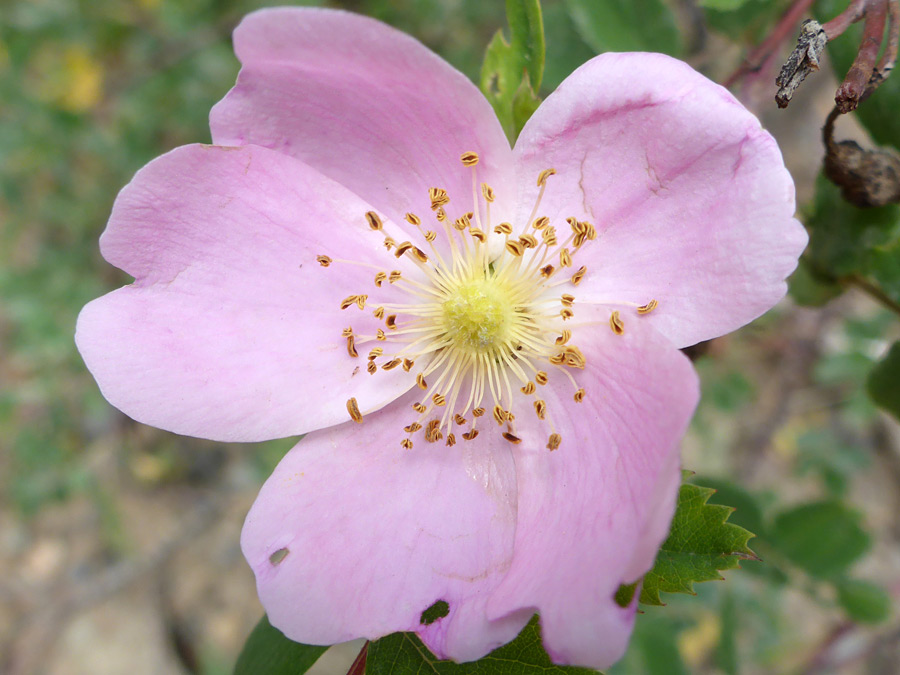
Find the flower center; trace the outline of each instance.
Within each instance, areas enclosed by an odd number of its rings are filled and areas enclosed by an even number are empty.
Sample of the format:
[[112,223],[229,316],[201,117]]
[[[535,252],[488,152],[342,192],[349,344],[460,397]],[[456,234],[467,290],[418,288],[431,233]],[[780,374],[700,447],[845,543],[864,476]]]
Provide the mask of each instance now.
[[513,311],[509,289],[490,276],[467,280],[451,291],[448,299],[443,302],[443,326],[446,334],[456,348],[470,353],[489,352],[509,345],[509,327],[513,320]]
[[[552,168],[541,172],[536,183],[540,189],[532,212],[517,234],[512,224],[503,222],[491,227],[490,208],[495,196],[488,184],[478,183],[475,168],[480,158],[472,151],[461,156],[462,165],[472,168],[473,210],[451,222],[444,208],[451,199],[441,188],[430,188],[429,196],[438,227],[428,230],[419,216],[407,212],[405,220],[423,233],[420,245],[385,236],[381,216],[371,211],[364,215],[372,231],[384,237],[384,246],[397,260],[404,256],[418,268],[419,274],[383,269],[369,262],[341,260],[322,254],[316,259],[325,268],[336,262],[373,268],[375,288],[371,304],[367,293],[348,296],[339,304],[342,310],[374,304],[372,315],[385,326],[370,334],[357,333],[351,326],[343,331],[349,357],[359,359],[361,346],[370,345],[366,368],[370,375],[400,367],[413,376],[422,396],[411,406],[416,415],[403,429],[402,447],[411,448],[419,431],[428,444],[444,439],[448,447],[456,444],[456,429],[464,441],[476,438],[488,412],[505,440],[518,444],[517,417],[532,412],[547,429],[547,448],[554,451],[562,442],[547,404],[538,393],[553,376],[572,386],[574,403],[580,403],[587,394],[575,379],[588,360],[572,340],[572,331],[565,322],[574,317],[575,296],[560,286],[574,290],[588,272],[586,266],[575,268],[574,259],[583,245],[598,236],[592,224],[568,217],[569,236],[559,235],[547,216],[537,216],[548,178],[556,172]],[[408,296],[408,302],[382,302],[376,299],[385,283],[401,290]],[[365,415],[355,397],[346,401],[349,418],[361,424]],[[618,335],[625,331],[619,311],[612,311],[608,326]],[[503,239],[500,254],[488,246],[488,235]],[[437,230],[443,230],[447,243],[443,250],[436,248]],[[657,307],[656,300],[635,308],[644,315]],[[479,197],[484,201],[484,218],[481,214]]]

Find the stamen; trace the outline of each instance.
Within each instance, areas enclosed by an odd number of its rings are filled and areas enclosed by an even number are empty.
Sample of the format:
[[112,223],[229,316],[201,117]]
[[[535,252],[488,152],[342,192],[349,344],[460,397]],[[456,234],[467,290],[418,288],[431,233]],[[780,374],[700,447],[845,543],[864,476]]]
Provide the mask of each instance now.
[[502,222],[494,228],[494,233],[508,235],[512,233],[513,229],[510,223]]
[[651,301],[644,305],[638,307],[637,310],[638,314],[646,314],[652,312],[658,305],[657,299],[651,299]]
[[431,210],[436,211],[442,206],[450,202],[450,200],[446,190],[439,188],[429,188],[429,196],[431,203]]
[[545,419],[546,408],[546,404],[544,400],[537,399],[533,403],[536,415],[541,420]]
[[413,445],[413,443],[411,439],[407,438],[401,441],[401,446],[405,449],[412,449]]
[[376,274],[374,281],[376,287],[381,287],[383,281],[387,279],[387,273],[382,271]]
[[423,390],[427,389],[427,382],[421,372],[416,377],[416,381],[419,388]]
[[421,424],[417,422],[414,422],[404,428],[404,431],[408,433],[414,433],[422,428]]
[[413,404],[412,408],[421,414],[424,414],[427,410],[426,406],[419,402]]
[[358,357],[358,353],[355,346],[355,337],[351,334],[346,337],[347,341],[347,350],[349,355],[354,358]]
[[446,401],[444,396],[438,393],[436,393],[432,396],[432,400],[435,406],[441,407],[445,405]]
[[398,358],[395,358],[383,364],[381,367],[383,370],[388,371],[394,369],[402,363],[402,359]]
[[472,410],[472,412],[473,416],[477,418],[483,416],[486,412],[484,408],[482,407],[477,407]]
[[572,264],[572,260],[570,252],[567,248],[563,248],[560,252],[560,267],[570,267]]
[[419,217],[412,213],[407,212],[404,217],[406,221],[415,226],[420,226],[422,221]]
[[613,332],[618,335],[623,335],[625,331],[623,322],[621,319],[618,311],[613,311],[609,320],[610,326]]
[[392,270],[389,275],[389,283],[392,284],[401,279],[401,271],[397,270]]
[[365,303],[368,298],[368,295],[351,295],[344,299],[341,303],[340,308],[344,310],[355,304],[361,309],[361,310],[365,308]]
[[462,154],[460,158],[463,165],[467,167],[472,167],[478,164],[479,158],[478,154],[473,151],[467,151]]
[[585,275],[587,270],[585,266],[582,266],[572,275],[571,280],[574,285],[578,285],[581,281]]
[[492,203],[495,199],[493,189],[488,185],[486,183],[482,183],[481,186],[482,194],[487,203]]
[[450,447],[454,446],[456,442],[455,435],[452,433],[448,433],[447,439],[446,441],[446,445]]
[[347,402],[346,406],[349,414],[352,420],[357,423],[362,423],[363,417],[359,409],[358,404],[356,398],[350,398]]
[[328,267],[332,262],[332,258],[326,255],[318,255],[316,259],[319,264],[323,267]]
[[459,414],[455,414],[454,419],[455,423],[460,426],[465,425],[467,422],[466,418]]
[[373,316],[378,319],[382,319],[384,316],[385,310],[383,306],[378,306],[373,312]]
[[520,388],[520,390],[523,394],[530,395],[534,393],[536,389],[534,382],[529,381],[526,385]]
[[463,433],[462,436],[465,440],[469,441],[474,439],[479,433],[477,429],[472,428],[467,432]]
[[562,294],[561,301],[564,306],[569,307],[573,305],[575,298],[570,294]]
[[365,215],[367,221],[371,229],[375,231],[382,230],[383,228],[383,224],[378,214],[373,211],[368,211]]
[[585,389],[579,388],[574,395],[574,401],[578,403],[583,401],[586,394]]
[[559,447],[561,443],[561,435],[554,433],[549,436],[547,447],[548,450],[553,451]]
[[538,371],[535,375],[535,382],[539,385],[546,385],[548,381],[548,376],[546,372],[542,371]]
[[548,177],[556,174],[556,169],[551,168],[541,171],[537,180],[537,186],[543,187]]
[[562,345],[566,344],[571,337],[571,331],[567,329],[564,329],[559,337],[556,337],[555,344]]
[[503,438],[511,443],[515,444],[519,444],[521,441],[521,439],[509,432],[503,432],[502,434]]
[[573,317],[574,313],[571,309],[565,308],[560,311],[560,316],[561,316],[563,320],[567,320]]
[[537,219],[536,219],[532,226],[536,230],[542,230],[548,226],[550,222],[549,217],[543,216]]

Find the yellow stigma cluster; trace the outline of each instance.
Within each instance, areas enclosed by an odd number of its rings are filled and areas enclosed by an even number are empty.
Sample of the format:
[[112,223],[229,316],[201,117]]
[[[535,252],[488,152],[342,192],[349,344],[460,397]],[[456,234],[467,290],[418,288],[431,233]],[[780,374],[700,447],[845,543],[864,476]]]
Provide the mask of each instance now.
[[[547,430],[547,449],[556,450],[563,440],[553,422],[552,412],[538,392],[554,377],[563,377],[571,383],[574,403],[583,401],[587,392],[574,378],[586,366],[587,358],[574,343],[567,322],[575,316],[575,288],[587,274],[586,266],[577,267],[574,261],[581,247],[598,236],[593,225],[573,218],[566,219],[566,233],[559,232],[546,216],[538,216],[540,202],[553,169],[543,170],[538,177],[539,194],[528,221],[517,228],[504,221],[492,227],[489,208],[495,199],[493,188],[477,181],[478,154],[466,151],[460,158],[463,165],[472,169],[473,209],[451,223],[444,208],[451,200],[446,191],[436,187],[428,191],[436,228],[428,230],[419,216],[408,212],[404,219],[420,231],[422,242],[397,241],[385,235],[382,220],[374,211],[364,215],[370,229],[383,237],[386,250],[397,259],[406,256],[422,272],[413,279],[398,270],[377,269],[371,294],[352,294],[338,303],[341,310],[368,310],[384,326],[371,335],[359,335],[350,326],[342,332],[350,359],[359,359],[366,349],[367,373],[401,368],[413,377],[422,394],[412,407],[411,420],[403,429],[402,448],[412,448],[417,435],[429,443],[441,441],[452,447],[459,437],[469,442],[478,436],[481,426],[495,422],[503,439],[518,444],[516,415],[533,414]],[[403,290],[410,299],[405,304],[379,302],[378,291],[387,283]],[[362,424],[364,416],[355,398],[346,401],[351,420]],[[337,262],[372,266],[368,263],[338,260],[322,253],[316,260],[325,268]],[[610,327],[616,334],[624,333],[624,323],[617,310],[610,318]],[[656,309],[655,299],[636,309],[641,315]],[[441,251],[435,245],[440,229],[448,243]],[[530,405],[522,406],[523,398],[534,396]],[[483,200],[485,217],[481,217],[480,200]]]

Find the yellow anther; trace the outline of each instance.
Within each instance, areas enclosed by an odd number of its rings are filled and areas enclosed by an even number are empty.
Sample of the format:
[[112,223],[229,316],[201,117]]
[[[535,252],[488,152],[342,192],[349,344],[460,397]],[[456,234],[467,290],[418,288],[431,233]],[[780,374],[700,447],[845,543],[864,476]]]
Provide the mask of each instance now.
[[475,418],[480,417],[484,415],[486,410],[482,407],[477,407],[472,410],[472,413]]
[[570,267],[572,264],[572,260],[570,252],[567,248],[563,248],[560,252],[560,267]]
[[445,405],[446,401],[445,402],[445,398],[442,394],[436,393],[432,396],[432,400],[435,406],[441,407]]
[[342,337],[348,337],[353,335],[353,331],[352,326],[342,330]]
[[481,186],[482,193],[486,201],[489,203],[493,202],[495,198],[494,193],[491,187],[485,183],[482,183]]
[[580,349],[575,345],[565,347],[562,353],[564,357],[564,362],[566,366],[573,368],[584,369],[586,365],[586,359]]
[[542,187],[550,176],[556,174],[556,169],[551,168],[541,171],[537,180],[537,186]]
[[378,272],[375,276],[374,282],[377,287],[381,287],[383,281],[387,279],[387,273],[382,271],[383,272]]
[[414,365],[414,361],[410,359],[404,357],[403,362],[403,366],[402,366],[405,372],[409,372],[411,370]]
[[379,328],[376,332],[376,340],[381,341],[386,341],[386,336],[385,332],[381,329]]
[[347,336],[347,348],[348,354],[352,357],[358,357],[358,353],[355,346],[355,339],[352,334]]
[[412,406],[415,411],[420,413],[425,413],[427,409],[425,405],[420,402],[415,402]]
[[404,428],[404,431],[408,433],[414,433],[422,428],[421,424],[417,422],[414,422]]
[[430,230],[425,232],[425,237],[426,241],[430,243],[434,241],[436,238],[436,232]]
[[428,262],[428,258],[426,254],[422,250],[417,247],[413,246],[411,253],[418,261],[424,263]]
[[361,309],[365,309],[365,303],[369,295],[351,295],[344,299],[341,303],[340,307],[342,310],[346,309],[355,304]]
[[376,308],[373,312],[373,316],[378,319],[382,319],[385,311],[384,309],[385,308],[380,306]]
[[427,389],[427,383],[422,373],[419,373],[416,377],[416,382],[419,388],[423,390]]
[[535,412],[538,418],[542,420],[545,419],[546,407],[546,402],[540,399],[538,399],[533,402]]
[[548,440],[547,449],[551,451],[556,450],[560,446],[561,442],[561,435],[554,433],[549,436]]
[[613,311],[610,318],[609,323],[612,330],[615,334],[619,335],[623,335],[625,331],[624,324],[619,315],[619,311]]
[[450,200],[446,190],[439,188],[429,188],[429,196],[432,210],[435,211],[445,204],[449,203]]
[[515,444],[519,444],[522,440],[520,438],[509,432],[503,432],[502,434],[503,438],[511,443]]
[[494,233],[508,235],[512,233],[513,229],[511,224],[507,222],[502,222],[494,228]]
[[536,230],[542,230],[548,226],[550,221],[548,216],[543,216],[535,220],[532,227]]
[[449,433],[447,437],[446,444],[447,446],[452,447],[456,442],[455,436],[453,433]]
[[384,240],[383,245],[385,246],[386,250],[390,250],[392,247],[396,245],[396,241],[391,237],[386,237]]
[[352,420],[357,423],[362,423],[363,417],[359,409],[358,404],[356,398],[350,398],[346,404],[347,410]]
[[457,425],[461,426],[466,424],[467,423],[467,419],[461,415],[457,413],[454,417],[454,420]]
[[472,428],[467,432],[462,434],[463,438],[468,441],[473,440],[479,433],[477,429]]
[[447,216],[446,212],[443,207],[438,207],[436,210],[436,217],[439,222],[444,222],[447,220]]
[[568,308],[564,308],[560,311],[560,315],[564,321],[574,317],[574,312]]
[[498,425],[502,425],[506,420],[506,411],[498,404],[493,407],[493,416]]
[[578,285],[586,274],[586,266],[582,266],[572,275],[571,280],[574,285]]
[[511,254],[517,257],[523,255],[526,247],[519,241],[511,240],[506,242],[505,249]]
[[413,445],[413,443],[411,439],[406,438],[401,441],[401,446],[405,449],[412,449]]
[[552,275],[555,270],[554,266],[551,264],[549,264],[540,269],[540,273],[542,277],[548,278]]
[[562,345],[566,344],[571,337],[571,331],[567,329],[561,330],[561,335],[555,339],[555,344]]
[[369,361],[367,367],[367,372],[370,374],[374,374],[377,370],[377,366],[374,361]]
[[466,213],[453,223],[454,228],[459,231],[463,231],[471,226],[471,222]]
[[658,307],[658,303],[656,299],[651,299],[651,301],[644,305],[638,307],[637,310],[638,314],[646,314],[651,312]]
[[560,365],[565,361],[565,356],[562,352],[555,354],[551,355],[548,359],[549,362],[554,365]]
[[319,264],[323,267],[328,267],[332,263],[332,259],[326,255],[318,255],[316,259]]
[[402,358],[395,358],[383,364],[381,368],[386,371],[394,369],[402,363]]
[[394,253],[396,258],[400,258],[405,253],[409,250],[413,248],[413,244],[409,241],[405,241],[398,245]]
[[392,330],[396,330],[397,326],[396,325],[396,320],[397,316],[392,314],[393,315],[388,315],[385,319],[385,323],[388,328]]
[[535,382],[539,385],[546,385],[548,381],[548,374],[543,371],[538,371],[535,375]]
[[528,234],[520,235],[519,240],[520,243],[527,248],[531,249],[536,248],[538,244],[537,239],[532,235]]
[[417,215],[407,212],[404,217],[406,221],[415,226],[420,226],[422,221]]
[[425,430],[425,438],[427,442],[433,443],[443,438],[443,434],[440,430],[440,420],[434,419],[427,423]]
[[401,279],[401,271],[397,270],[392,270],[389,275],[389,282],[392,284]]
[[569,307],[573,305],[575,299],[573,295],[569,294],[563,294],[561,297],[561,301],[564,306]]
[[526,395],[530,395],[534,393],[536,389],[536,385],[532,382],[530,380],[527,384],[520,388],[521,392]]
[[470,228],[469,232],[472,237],[482,243],[486,242],[486,237],[485,233],[481,230],[477,228]]
[[383,225],[381,219],[378,214],[373,211],[368,211],[365,215],[367,221],[371,229],[376,231],[382,229]]
[[574,395],[574,401],[578,403],[582,402],[585,398],[586,392],[583,388],[579,388]]
[[463,165],[467,167],[472,167],[478,164],[479,158],[478,154],[473,151],[467,151],[462,154],[460,158]]
[[376,347],[369,351],[368,359],[373,360],[383,355],[383,347]]

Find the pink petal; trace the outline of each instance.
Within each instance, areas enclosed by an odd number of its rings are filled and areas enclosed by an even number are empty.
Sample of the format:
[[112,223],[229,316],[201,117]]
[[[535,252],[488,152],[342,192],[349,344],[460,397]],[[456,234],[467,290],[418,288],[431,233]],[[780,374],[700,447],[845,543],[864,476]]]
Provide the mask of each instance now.
[[471,172],[460,164],[461,153],[475,150],[482,157],[478,166],[479,178],[490,183],[499,196],[495,212],[514,199],[511,151],[500,125],[488,102],[467,78],[413,38],[373,19],[340,11],[302,8],[263,9],[247,16],[234,32],[234,45],[243,66],[235,87],[213,110],[210,117],[214,142],[226,145],[259,144],[297,157],[344,185],[400,224],[406,211],[424,217],[429,211],[428,187],[446,188],[452,200],[446,209],[453,219],[473,208]]
[[588,394],[581,404],[572,403],[573,385],[559,375],[538,391],[563,441],[553,453],[542,448],[548,432],[539,427],[533,414],[517,415],[517,433],[523,440],[514,450],[519,504],[514,556],[511,568],[487,606],[491,619],[531,606],[540,612],[545,646],[554,661],[604,669],[622,656],[633,625],[636,600],[627,608],[618,607],[613,597],[619,585],[634,582],[648,570],[671,522],[678,479],[678,446],[699,397],[697,377],[689,361],[649,326],[637,320],[626,320],[626,333],[619,337],[605,326],[577,328],[571,341],[582,349],[588,364],[574,376]]
[[[286,455],[262,489],[247,518],[242,537],[242,549],[256,575],[259,594],[271,622],[293,640],[315,644],[329,644],[362,636],[372,639],[397,631],[417,631],[436,655],[461,660],[474,660],[513,638],[532,614],[522,611],[497,621],[487,621],[484,610],[488,595],[509,566],[515,527],[516,502],[515,469],[505,440],[477,440],[450,448],[418,439],[411,450],[401,449],[402,428],[414,419],[411,396],[365,419],[361,425],[347,424],[310,434]],[[439,600],[449,603],[450,614],[427,627],[420,624],[421,613]]]
[[537,189],[530,177],[551,166],[559,173],[551,178],[540,211],[558,221],[570,216],[593,223],[603,235],[577,254],[589,270],[579,289],[579,301],[645,303],[656,298],[660,307],[647,319],[679,347],[728,333],[764,313],[785,294],[785,283],[808,239],[804,229],[793,217],[795,206],[793,185],[774,140],[726,90],[703,77],[684,63],[659,54],[608,54],[600,55],[577,70],[539,108],[521,133],[515,149],[520,177],[519,213],[531,211]]
[[318,254],[384,263],[386,267],[409,271],[412,266],[381,248],[382,235],[369,230],[364,214],[371,208],[342,187],[294,159],[260,147],[228,148],[195,145],[179,148],[147,165],[119,195],[100,245],[106,259],[137,278],[135,283],[89,303],[80,314],[76,334],[77,346],[108,400],[134,419],[179,433],[223,440],[260,440],[291,435],[348,420],[347,400],[354,396],[364,414],[379,408],[408,389],[411,377],[400,369],[371,376],[366,373],[366,345],[359,344],[360,358],[350,358],[342,331],[351,324],[357,334],[373,335],[378,324],[369,310],[339,309],[340,301],[350,294],[372,293],[369,306],[396,294],[396,288],[375,289],[371,268],[334,263],[326,269],[315,261]]

